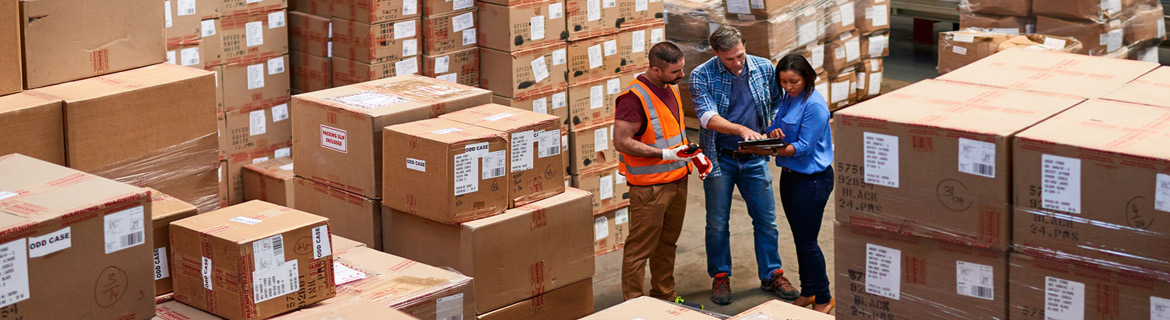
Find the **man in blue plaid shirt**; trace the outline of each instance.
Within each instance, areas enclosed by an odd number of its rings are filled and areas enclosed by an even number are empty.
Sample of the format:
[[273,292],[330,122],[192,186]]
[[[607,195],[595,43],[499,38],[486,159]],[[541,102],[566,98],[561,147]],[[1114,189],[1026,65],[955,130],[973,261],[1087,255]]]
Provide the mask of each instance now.
[[768,152],[762,149],[740,150],[737,142],[767,138],[763,132],[771,124],[784,96],[776,82],[774,67],[768,59],[745,54],[743,36],[737,29],[724,25],[714,31],[708,40],[717,55],[691,71],[690,87],[693,103],[701,125],[701,147],[713,164],[713,170],[703,182],[706,202],[706,249],[709,275],[713,278],[712,301],[718,304],[729,304],[731,300],[730,284],[731,264],[729,221],[732,192],[737,186],[746,203],[754,230],[755,251],[761,288],[789,300],[797,298],[798,292],[784,275],[778,251],[778,234]]

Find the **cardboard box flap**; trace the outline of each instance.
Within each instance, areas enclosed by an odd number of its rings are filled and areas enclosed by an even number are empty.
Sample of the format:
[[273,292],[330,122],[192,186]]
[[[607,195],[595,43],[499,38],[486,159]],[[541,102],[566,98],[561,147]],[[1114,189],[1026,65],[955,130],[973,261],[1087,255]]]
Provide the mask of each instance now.
[[278,158],[258,163],[248,164],[244,166],[246,168],[269,177],[277,179],[290,179],[294,176],[293,171],[294,165],[291,157],[285,157],[283,158]]
[[19,93],[0,96],[0,114],[34,108],[50,104],[60,104],[62,99],[53,96],[40,94],[36,91],[27,91]]
[[163,223],[170,224],[169,217],[181,214],[185,212],[193,212],[197,210],[195,206],[189,203],[180,200],[151,188],[145,188],[151,192],[152,198],[152,220]]
[[1115,91],[1103,97],[1105,99],[1158,106],[1163,107],[1170,107],[1170,68],[1161,67],[1149,73],[1138,78]]
[[1032,50],[1021,48],[1013,48],[990,56],[936,78],[942,80],[978,84],[1006,88],[1074,95],[1090,98],[1095,98],[1109,93],[1159,66],[1157,63],[1089,56],[1068,53]]
[[1015,133],[1083,101],[1080,97],[1005,89],[933,80],[925,80],[872,99],[838,112],[838,116],[864,118],[907,124],[945,128],[983,134],[1006,136]]
[[348,283],[346,288],[362,292],[376,293],[378,302],[397,308],[404,307],[420,298],[419,294],[427,292],[442,293],[447,289],[461,286],[473,280],[469,277],[365,247],[356,247],[336,256],[335,262],[365,274],[366,278]]
[[731,320],[779,319],[794,320],[828,320],[835,319],[835,316],[814,311],[806,307],[800,307],[788,302],[777,300],[771,300],[729,318]]
[[645,296],[626,301],[620,304],[581,319],[586,320],[624,320],[633,319],[656,320],[666,320],[670,319],[683,320],[694,320],[719,319],[703,313],[680,305]]
[[455,112],[443,115],[441,118],[469,124],[498,131],[508,131],[525,128],[547,122],[551,122],[555,123],[559,121],[558,117],[510,107],[492,103]]
[[493,137],[501,137],[506,139],[506,134],[501,132],[468,124],[440,118],[435,118],[397,125],[389,126],[385,129],[396,131],[403,134],[446,144],[453,144],[475,140],[484,139],[489,139]]
[[213,74],[209,71],[170,64],[159,64],[122,72],[114,73],[37,89],[34,91],[49,97],[58,97],[67,103],[120,94],[151,86],[164,85],[193,78],[206,77],[209,84],[213,81]]
[[218,237],[241,244],[261,239],[268,235],[281,233],[303,227],[307,223],[314,224],[329,221],[326,218],[285,207],[257,200],[254,200],[237,205],[198,215],[172,223],[172,227],[181,227],[204,233],[214,233]]
[[18,154],[11,154],[0,158],[0,186],[0,211],[24,218],[14,219],[1,219],[0,223],[22,221],[29,219],[40,222],[83,209],[146,196],[142,189],[46,162]]
[[333,250],[338,257],[344,252],[350,249],[362,247],[366,247],[366,245],[360,242],[339,236],[335,235],[331,235],[331,242]]
[[1165,163],[1170,157],[1170,149],[1165,147],[1170,139],[1170,109],[1122,102],[1094,99],[1083,103],[1016,135],[1022,139],[1076,146],[1079,148],[1119,153],[1155,159]]

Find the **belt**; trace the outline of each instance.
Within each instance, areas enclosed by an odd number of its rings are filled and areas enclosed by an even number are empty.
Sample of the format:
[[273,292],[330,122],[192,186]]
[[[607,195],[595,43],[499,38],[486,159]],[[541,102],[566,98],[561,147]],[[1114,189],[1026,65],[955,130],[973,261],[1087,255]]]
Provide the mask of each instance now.
[[748,153],[742,153],[720,148],[719,147],[718,152],[721,155],[731,157],[736,160],[742,161],[755,159],[762,156]]

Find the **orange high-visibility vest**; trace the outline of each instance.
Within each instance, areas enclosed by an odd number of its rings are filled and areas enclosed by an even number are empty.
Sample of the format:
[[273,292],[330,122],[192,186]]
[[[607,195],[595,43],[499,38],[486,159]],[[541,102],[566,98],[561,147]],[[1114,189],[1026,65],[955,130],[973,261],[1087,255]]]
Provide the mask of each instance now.
[[[633,92],[640,100],[646,115],[647,129],[641,136],[640,141],[655,148],[665,149],[687,143],[684,129],[685,127],[681,117],[676,118],[667,105],[663,102],[641,81],[636,78],[627,85],[622,94]],[[619,153],[619,172],[625,176],[629,184],[645,186],[673,182],[685,177],[690,171],[689,161],[668,161],[658,158],[648,158]],[[677,105],[681,107],[681,101],[677,86],[669,85]]]

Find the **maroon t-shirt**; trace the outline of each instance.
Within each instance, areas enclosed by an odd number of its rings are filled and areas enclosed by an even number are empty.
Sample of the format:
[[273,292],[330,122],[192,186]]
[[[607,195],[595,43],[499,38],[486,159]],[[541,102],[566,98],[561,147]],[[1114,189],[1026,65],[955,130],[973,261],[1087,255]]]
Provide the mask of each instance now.
[[[641,137],[647,129],[647,116],[639,98],[632,92],[621,94],[616,100],[615,118],[619,120],[640,123],[639,130],[635,133],[634,137]],[[669,87],[663,88],[655,86],[647,79],[643,75],[639,75],[637,79],[643,83],[650,89],[651,93],[655,95],[668,106],[677,121],[680,116],[680,109],[672,91]],[[660,119],[660,121],[667,121],[667,119]]]

